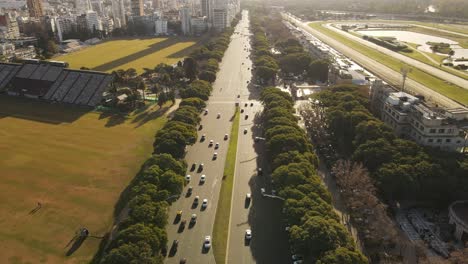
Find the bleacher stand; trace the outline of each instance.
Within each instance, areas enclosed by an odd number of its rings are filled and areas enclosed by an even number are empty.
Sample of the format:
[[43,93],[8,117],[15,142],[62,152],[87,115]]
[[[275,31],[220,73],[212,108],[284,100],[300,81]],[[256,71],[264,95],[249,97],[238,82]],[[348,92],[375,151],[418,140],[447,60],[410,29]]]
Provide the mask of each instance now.
[[37,61],[35,62],[27,62],[23,64],[0,63],[0,92],[6,92],[10,95],[24,96],[34,98],[39,98],[56,102],[60,102],[94,107],[100,103],[102,99],[102,94],[110,88],[113,79],[112,75],[105,73],[92,71],[76,70],[67,69],[65,63],[55,62]]

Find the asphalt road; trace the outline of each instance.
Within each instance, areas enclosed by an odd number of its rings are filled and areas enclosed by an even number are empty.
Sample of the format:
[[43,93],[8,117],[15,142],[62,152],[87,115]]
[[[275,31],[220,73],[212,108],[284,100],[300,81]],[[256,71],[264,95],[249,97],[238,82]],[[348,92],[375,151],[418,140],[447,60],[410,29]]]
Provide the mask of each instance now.
[[[293,18],[289,18],[295,21],[296,25],[298,25],[302,28],[333,48],[340,52],[345,56],[351,59],[377,76],[387,82],[398,87],[401,85],[401,73],[395,71],[381,63],[374,60],[360,53],[340,42],[308,26],[308,22],[304,23]],[[434,101],[441,105],[452,108],[462,106],[460,103],[456,102],[445,96],[440,94],[421,84],[420,83],[408,78],[405,85],[405,89],[412,91],[414,93],[421,94],[425,96],[427,100]]]
[[331,24],[326,24],[325,27],[331,30],[363,45],[374,49],[382,53],[393,57],[405,63],[437,77],[441,79],[451,83],[459,86],[465,89],[468,89],[468,81],[462,78],[442,70],[438,69],[438,68],[419,61],[391,50],[358,37],[338,29],[330,25]]
[[[189,166],[187,174],[191,175],[191,181],[186,187],[181,198],[174,202],[169,211],[169,223],[167,227],[169,250],[174,238],[180,242],[176,255],[167,257],[166,263],[179,263],[180,259],[186,258],[188,263],[200,263],[204,264],[215,263],[214,257],[210,249],[207,253],[202,250],[204,237],[212,234],[216,210],[222,179],[228,144],[223,138],[225,134],[230,134],[235,107],[235,102],[239,102],[237,95],[247,89],[247,82],[251,77],[251,72],[245,64],[248,60],[249,52],[244,48],[249,41],[248,30],[248,22],[245,11],[243,17],[235,29],[237,33],[233,34],[231,41],[221,63],[216,82],[213,84],[214,90],[207,104],[208,114],[201,116],[203,128],[199,133],[199,139],[204,133],[207,139],[203,142],[199,141],[188,149],[186,160]],[[179,230],[180,223],[173,223],[178,209],[183,211],[181,220],[187,220],[187,226],[183,231]],[[208,199],[208,206],[205,211],[200,209],[201,201],[197,207],[193,206],[193,200],[195,196],[199,196],[201,200]],[[202,172],[190,171],[192,163],[204,163],[204,168]],[[197,214],[198,221],[192,228],[188,228],[190,217],[193,213]],[[207,145],[210,140],[220,143],[220,148],[215,150]],[[191,196],[185,196],[188,186],[193,186],[193,192]],[[200,185],[199,180],[202,174],[206,174],[206,182]],[[212,160],[214,151],[218,153],[218,159]],[[222,114],[220,118],[216,117],[218,113]]]

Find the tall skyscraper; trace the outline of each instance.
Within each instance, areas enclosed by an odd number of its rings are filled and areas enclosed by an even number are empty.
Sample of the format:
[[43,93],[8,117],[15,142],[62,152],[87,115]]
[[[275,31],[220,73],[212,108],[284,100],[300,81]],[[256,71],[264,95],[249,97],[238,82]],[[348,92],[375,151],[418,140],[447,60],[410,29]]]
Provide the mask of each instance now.
[[[112,10],[114,21],[114,23],[115,27],[119,27],[127,25],[126,24],[126,20],[125,11],[124,0],[113,0],[112,3]],[[117,21],[118,19],[118,23]]]
[[180,13],[181,25],[182,31],[184,35],[189,35],[190,33],[190,21],[191,19],[190,8],[185,6],[180,9]]
[[144,11],[143,0],[131,0],[131,14],[134,16],[142,16],[144,15]]
[[206,16],[207,18],[211,17],[209,15],[210,9],[211,4],[210,6],[210,4],[211,0],[201,0],[201,6],[202,16]]
[[27,0],[27,5],[29,12],[30,17],[33,17],[38,18],[43,16],[43,11],[42,0]]

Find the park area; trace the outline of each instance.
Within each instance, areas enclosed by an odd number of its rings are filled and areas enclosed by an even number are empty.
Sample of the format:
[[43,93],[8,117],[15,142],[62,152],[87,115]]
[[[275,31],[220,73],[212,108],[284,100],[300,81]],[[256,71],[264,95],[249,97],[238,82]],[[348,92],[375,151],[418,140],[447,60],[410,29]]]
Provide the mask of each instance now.
[[102,43],[62,56],[54,57],[52,60],[65,61],[70,64],[70,68],[77,69],[84,67],[89,68],[93,70],[110,72],[115,70],[122,69],[135,68],[138,73],[142,73],[144,68],[148,68],[153,69],[157,64],[161,63],[174,64],[189,54],[197,46],[197,40],[182,38],[145,38],[141,39],[123,39],[106,41]]
[[[111,230],[114,221],[113,216],[114,206],[120,194],[137,172],[142,164],[152,152],[155,132],[167,121],[164,112],[170,106],[151,106],[144,110],[125,116],[102,112],[89,112],[84,109],[44,103],[23,98],[0,96],[0,165],[1,170],[0,194],[0,263],[89,263],[97,251],[101,242],[101,237]],[[89,237],[78,247],[74,249],[72,240],[78,230],[83,227],[89,230]]]

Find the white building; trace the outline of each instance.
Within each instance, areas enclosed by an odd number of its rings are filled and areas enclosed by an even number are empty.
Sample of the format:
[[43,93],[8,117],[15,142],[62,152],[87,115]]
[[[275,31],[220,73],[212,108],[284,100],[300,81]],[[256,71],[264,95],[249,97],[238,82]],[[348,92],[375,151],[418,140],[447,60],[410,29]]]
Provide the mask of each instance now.
[[224,30],[227,26],[228,28],[228,20],[227,13],[226,9],[222,8],[216,8],[214,9],[213,10],[213,14],[212,25],[215,30],[220,31]]
[[155,35],[167,35],[167,20],[166,20],[159,19],[155,21]]
[[190,8],[188,7],[182,7],[180,10],[180,15],[182,31],[184,35],[188,35],[190,34],[191,26],[190,27],[191,17]]
[[467,143],[468,119],[468,110],[462,107],[448,109],[437,107],[426,102],[421,97],[417,97],[403,92],[399,92],[391,86],[384,84],[381,80],[377,80],[372,84],[371,95],[371,106],[373,111],[380,116],[381,120],[391,127],[397,136],[415,141],[418,145],[428,146],[450,151],[462,151]]
[[0,38],[5,39],[15,39],[20,37],[19,27],[17,21],[11,13],[5,13],[4,15],[0,15]]
[[117,28],[117,24],[118,24],[116,20],[119,19],[120,24],[119,28],[121,26],[125,26],[126,24],[126,12],[124,2],[124,0],[112,0],[112,12],[114,20],[114,24]]
[[191,20],[191,31],[193,35],[197,36],[201,35],[206,32],[206,31],[208,27],[207,18],[205,17],[192,17]]
[[59,17],[55,19],[55,21],[56,25],[55,25],[58,38],[59,38],[59,42],[62,42],[63,40],[63,34],[67,33],[71,31],[75,25],[75,20],[71,17],[66,17],[62,16],[64,17]]
[[102,26],[104,31],[108,33],[111,33],[113,31],[114,27],[114,21],[109,17],[104,17],[102,20]]
[[94,30],[100,30],[104,29],[102,27],[101,21],[96,11],[87,11],[86,14],[86,18],[87,28],[92,32],[94,32]]

